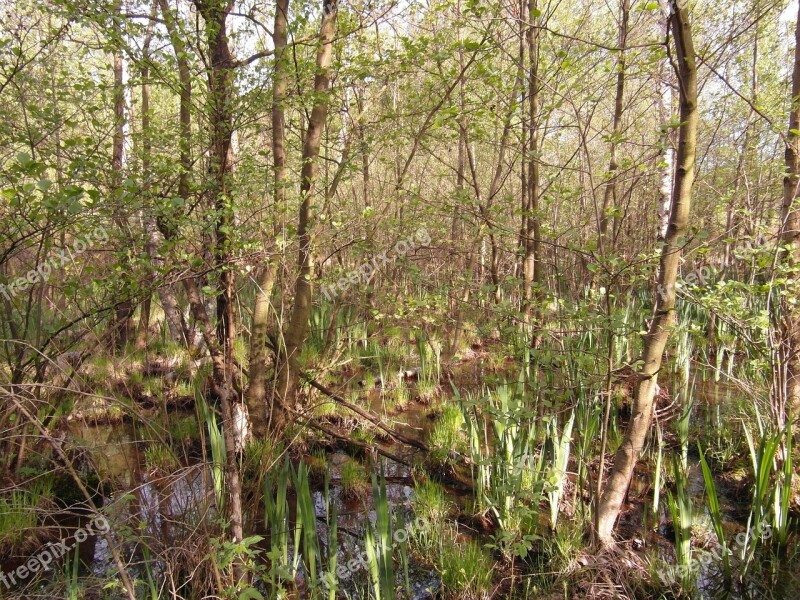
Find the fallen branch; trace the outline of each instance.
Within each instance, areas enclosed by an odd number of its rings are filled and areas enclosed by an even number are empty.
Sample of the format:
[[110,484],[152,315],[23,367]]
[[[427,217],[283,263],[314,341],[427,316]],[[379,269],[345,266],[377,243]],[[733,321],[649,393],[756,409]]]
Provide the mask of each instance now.
[[330,398],[369,421],[385,432],[397,441],[416,448],[426,452],[430,452],[430,448],[425,443],[396,431],[384,424],[380,418],[349,402],[334,392],[326,388],[304,372],[302,376],[305,381],[324,395]]
[[312,421],[306,421],[307,425],[322,432],[334,438],[347,442],[347,443],[371,452],[375,452],[391,460],[409,467],[412,465],[405,459],[384,449],[376,444],[370,444],[352,439],[346,435]]

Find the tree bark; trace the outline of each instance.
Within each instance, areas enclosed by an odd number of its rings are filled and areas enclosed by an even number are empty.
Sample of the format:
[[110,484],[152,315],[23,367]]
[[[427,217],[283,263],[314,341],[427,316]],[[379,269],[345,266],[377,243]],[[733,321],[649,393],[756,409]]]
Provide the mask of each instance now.
[[627,42],[630,7],[630,0],[620,0],[620,21],[618,37],[619,54],[616,81],[612,136],[609,151],[610,155],[609,164],[608,180],[604,189],[603,201],[599,224],[600,241],[599,246],[601,252],[607,252],[614,249],[606,247],[610,241],[613,244],[613,238],[609,239],[608,234],[609,213],[617,201],[617,172],[618,168],[617,155],[617,149],[622,133],[622,119],[625,84],[625,77],[626,59],[625,50]]
[[218,277],[217,312],[217,337],[222,346],[225,357],[226,380],[234,382],[233,354],[236,332],[234,311],[235,301],[235,276],[230,264],[230,234],[233,224],[233,211],[228,182],[232,173],[233,97],[233,75],[234,63],[227,34],[227,17],[233,6],[232,0],[196,0],[196,5],[205,22],[206,41],[210,62],[208,75],[210,142],[210,154],[208,164],[208,187],[206,191],[209,207],[213,207],[215,214],[214,241],[213,248],[214,267]]
[[[142,190],[144,196],[149,197],[150,193],[149,175],[151,167],[151,153],[152,145],[150,135],[150,87],[149,83],[150,73],[150,45],[152,40],[156,7],[153,1],[151,8],[150,18],[147,25],[146,33],[142,48],[142,64],[140,71],[142,81],[141,86],[141,113],[142,141]],[[143,350],[147,347],[149,332],[152,298],[152,291],[149,290],[141,306],[138,330],[135,346],[137,350]],[[144,223],[147,218],[146,208],[142,213]]]
[[290,323],[285,335],[285,346],[278,373],[277,392],[284,403],[290,407],[294,405],[299,384],[299,372],[297,358],[307,333],[312,297],[311,271],[313,262],[312,213],[318,169],[318,158],[322,134],[326,121],[329,100],[328,93],[330,85],[334,35],[336,28],[337,0],[323,0],[323,14],[316,60],[316,72],[314,86],[314,101],[303,145],[300,193],[301,201],[298,217],[298,274],[296,279],[294,304]]
[[635,390],[631,417],[621,444],[617,452],[609,479],[598,506],[596,534],[600,543],[606,546],[614,545],[612,532],[630,483],[634,469],[652,421],[658,373],[661,367],[663,353],[672,327],[675,321],[675,289],[684,236],[687,229],[695,171],[695,163],[698,117],[697,104],[697,74],[691,28],[685,0],[670,0],[670,21],[675,45],[680,95],[680,116],[681,122],[677,155],[677,169],[673,191],[669,223],[661,253],[659,272],[659,285],[653,318],[644,341],[642,364]]
[[[234,544],[243,540],[242,488],[237,461],[237,441],[235,435],[234,403],[238,403],[233,366],[233,354],[235,337],[234,308],[234,280],[229,261],[229,234],[233,225],[231,200],[228,186],[232,163],[231,159],[233,126],[232,113],[234,61],[228,43],[226,19],[232,7],[232,0],[196,0],[195,4],[204,21],[209,60],[208,82],[209,100],[209,135],[211,142],[208,171],[209,185],[206,191],[207,205],[214,213],[214,269],[219,279],[216,331],[212,326],[195,277],[184,278],[184,284],[193,314],[199,326],[212,360],[212,388],[220,403],[226,452],[225,468],[225,481],[229,498],[228,510],[230,535]],[[238,557],[233,563],[233,575],[237,585],[247,576]]]
[[[525,213],[525,232],[523,282],[523,312],[526,323],[531,324],[536,320],[534,313],[535,298],[539,295],[543,275],[541,258],[541,225],[539,211],[540,179],[539,168],[539,111],[541,83],[539,76],[539,17],[538,0],[528,0],[528,27],[527,34],[529,67],[528,98],[529,105],[528,126],[528,137],[527,202]],[[538,336],[532,333],[531,338],[531,345],[535,347],[538,343]]]
[[[783,188],[782,225],[780,235],[780,240],[783,246],[781,257],[784,263],[795,272],[800,264],[800,208],[798,204],[800,181],[800,7],[795,32],[795,47],[788,134],[786,138],[785,159],[785,172]],[[800,409],[800,311],[794,301],[797,297],[797,277],[793,275],[788,278],[788,288],[781,296],[780,347],[781,361],[784,371],[781,378],[781,388],[782,402],[777,402],[778,422],[785,423],[787,410],[795,417]]]
[[[126,115],[124,79],[125,67],[121,50],[115,50],[113,57],[113,64],[114,82],[113,86],[114,108],[114,129],[112,137],[112,188],[114,195],[120,190],[123,180]],[[133,317],[135,310],[135,304],[130,298],[130,293],[127,289],[124,293],[125,299],[115,305],[115,313],[112,340],[112,345],[116,347],[123,347],[135,333],[135,327]],[[116,223],[120,227],[122,238],[128,238],[128,242],[132,242],[127,230],[127,225],[121,211],[115,206],[114,210]],[[115,14],[121,14],[121,5],[118,1],[114,7]]]
[[[657,240],[664,241],[669,223],[670,210],[674,180],[674,167],[675,151],[673,147],[673,136],[671,128],[673,105],[672,71],[667,60],[663,59],[659,63],[659,85],[657,102],[662,130],[662,136],[663,150],[661,155],[662,167],[660,194],[658,206],[658,229]],[[659,23],[663,39],[667,40],[669,32],[669,14],[671,0],[660,0],[662,11],[662,17]]]
[[[272,395],[271,408],[267,409],[266,361],[267,355],[267,339],[269,324],[270,299],[277,274],[279,256],[275,254],[266,261],[259,275],[254,308],[250,342],[250,354],[246,398],[254,437],[260,438],[266,434],[268,426],[277,431],[281,429],[285,416],[276,394]],[[277,218],[275,233],[277,239],[284,235],[287,180],[285,146],[285,105],[288,80],[286,50],[288,39],[288,16],[289,0],[277,0],[275,11],[273,37],[275,48],[273,80],[273,94],[271,111],[274,189],[273,195]]]

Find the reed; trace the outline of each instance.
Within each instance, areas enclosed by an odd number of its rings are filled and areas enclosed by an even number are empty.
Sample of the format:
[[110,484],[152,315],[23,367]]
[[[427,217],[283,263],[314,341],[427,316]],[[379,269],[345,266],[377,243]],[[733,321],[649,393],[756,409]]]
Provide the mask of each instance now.
[[266,477],[264,483],[264,524],[270,534],[270,549],[267,555],[270,561],[270,568],[267,575],[269,586],[272,591],[272,598],[281,597],[285,581],[294,581],[297,574],[299,557],[296,551],[291,562],[289,558],[289,522],[288,515],[289,509],[287,493],[290,476],[290,464],[287,458],[276,473],[271,474]]
[[696,583],[691,579],[692,553],[691,547],[692,533],[692,509],[691,498],[687,488],[686,472],[677,456],[673,456],[673,472],[676,488],[675,493],[668,492],[668,504],[673,523],[675,542],[676,564],[677,570],[680,575],[682,587],[687,590],[692,590]]
[[792,422],[786,425],[782,450],[783,462],[779,473],[776,473],[776,487],[774,498],[772,528],[779,551],[783,551],[788,543],[792,522],[789,516],[789,510],[792,494],[793,460],[792,446],[793,442]]
[[375,600],[395,600],[395,576],[392,547],[392,522],[390,506],[386,490],[385,479],[381,473],[380,480],[373,472],[372,477],[373,499],[375,515],[375,521],[374,526],[368,517],[366,521],[365,543],[371,584]]
[[705,487],[708,512],[722,553],[722,559],[723,573],[727,581],[729,581],[731,573],[730,555],[726,538],[723,527],[723,518],[715,481],[699,442],[698,449],[700,461]]
[[444,598],[450,600],[482,600],[488,598],[493,578],[494,562],[477,541],[470,540],[465,543],[442,542],[440,560],[443,594]]
[[195,382],[195,394],[196,406],[207,428],[212,456],[212,477],[214,488],[216,504],[221,515],[224,510],[225,496],[224,469],[226,458],[226,451],[223,433],[217,422],[216,412],[208,404],[200,388],[199,377]]
[[760,440],[757,446],[754,441],[750,430],[746,425],[744,428],[752,463],[754,479],[753,491],[751,499],[751,507],[746,530],[744,534],[745,542],[740,545],[740,557],[742,561],[742,574],[746,573],[753,559],[765,525],[775,497],[775,489],[771,484],[776,454],[781,444],[783,437],[783,433],[771,434],[765,431],[759,418]]

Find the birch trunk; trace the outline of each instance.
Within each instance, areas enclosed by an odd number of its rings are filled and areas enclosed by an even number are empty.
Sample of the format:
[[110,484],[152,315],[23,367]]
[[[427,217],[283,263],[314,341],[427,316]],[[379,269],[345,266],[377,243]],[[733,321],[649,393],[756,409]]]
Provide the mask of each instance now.
[[[674,180],[674,157],[673,137],[670,124],[672,120],[673,110],[673,95],[672,72],[667,59],[659,61],[659,89],[657,102],[663,137],[662,168],[660,195],[658,206],[658,240],[663,241],[666,235],[669,222],[670,210]],[[669,32],[669,19],[668,15],[671,10],[671,0],[660,0],[662,9],[662,17],[659,22],[663,40],[667,39]]]

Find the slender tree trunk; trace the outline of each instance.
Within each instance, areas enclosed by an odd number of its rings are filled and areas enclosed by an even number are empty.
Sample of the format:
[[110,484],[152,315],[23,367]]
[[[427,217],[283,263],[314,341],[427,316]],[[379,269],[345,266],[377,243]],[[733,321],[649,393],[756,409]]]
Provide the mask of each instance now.
[[[205,343],[211,357],[212,369],[211,387],[215,395],[219,398],[222,414],[224,440],[226,451],[224,471],[229,500],[228,510],[230,522],[229,530],[234,544],[241,542],[243,535],[242,491],[236,455],[237,442],[234,433],[233,403],[237,401],[236,394],[227,377],[227,369],[225,353],[216,336],[216,331],[212,326],[200,291],[195,278],[186,276],[183,281],[193,315],[199,326]],[[239,582],[245,575],[240,560],[236,559],[233,564],[234,578]]]
[[[370,151],[369,142],[367,138],[366,129],[363,119],[359,119],[356,124],[356,128],[360,151],[361,161],[363,205],[365,209],[370,206],[370,196],[369,192],[370,180]],[[359,115],[363,115],[365,111],[365,106],[364,97],[366,93],[366,86],[362,89],[356,89],[356,95],[357,107],[359,111]]]
[[634,469],[652,421],[658,373],[661,367],[663,353],[672,327],[675,321],[675,289],[684,235],[687,229],[695,171],[695,163],[698,117],[697,102],[697,73],[688,10],[684,0],[671,0],[670,20],[675,46],[680,88],[680,117],[679,142],[677,154],[677,168],[669,221],[660,260],[659,283],[654,315],[644,341],[643,362],[635,390],[631,417],[622,442],[617,452],[609,479],[599,503],[597,519],[597,537],[602,545],[613,545],[612,532],[630,483]]
[[[527,115],[525,111],[527,96],[524,88],[521,94],[522,109],[521,118],[520,151],[520,210],[521,218],[518,247],[519,263],[516,270],[516,276],[524,280],[527,256],[527,215],[529,198],[527,169],[528,143],[527,137],[528,131]],[[519,14],[518,35],[518,76],[524,79],[526,70],[525,65],[525,53],[527,45],[527,22],[523,16],[527,9],[527,0],[519,0],[518,9]],[[523,316],[527,311],[528,298],[526,292],[527,286],[523,285],[520,295],[520,309]]]
[[[663,149],[661,157],[662,169],[660,196],[657,213],[658,217],[658,240],[662,242],[667,233],[674,181],[674,164],[675,154],[671,124],[673,113],[673,90],[672,79],[673,73],[668,61],[664,59],[659,62],[659,82],[658,99],[659,119],[661,123]],[[669,30],[669,17],[671,0],[660,0],[662,9],[662,16],[659,22],[662,37],[666,42]]]
[[[460,220],[461,216],[460,203],[464,201],[466,156],[466,131],[459,120],[459,131],[456,172],[456,206],[453,212],[451,227],[451,237],[454,251],[460,247],[458,243],[460,238],[461,226]],[[473,244],[469,244],[465,247],[466,257],[464,267],[464,290],[460,302],[458,297],[454,297],[450,310],[456,314],[455,329],[449,351],[449,356],[454,357],[458,351],[462,333],[462,326],[464,318],[462,304],[466,304],[469,300],[472,283],[472,265],[475,253]],[[461,109],[463,115],[463,94]]]
[[[212,388],[220,403],[226,452],[225,481],[229,498],[228,508],[229,532],[234,544],[241,542],[243,534],[242,490],[236,455],[238,445],[235,432],[234,405],[238,403],[233,366],[233,350],[235,337],[233,276],[229,263],[229,235],[233,223],[230,193],[228,188],[231,166],[233,79],[233,60],[228,43],[226,19],[232,7],[232,0],[196,0],[196,6],[204,21],[209,61],[208,81],[209,101],[210,152],[208,174],[207,204],[214,214],[214,267],[219,280],[217,327],[213,328],[195,277],[186,277],[183,281],[193,315],[199,326],[212,360]],[[240,558],[233,561],[233,574],[237,584],[246,576]]]
[[[228,501],[229,534],[234,544],[243,540],[242,488],[236,456],[237,441],[235,437],[234,404],[240,402],[234,384],[232,361],[233,344],[231,336],[235,334],[232,317],[233,307],[232,273],[229,280],[225,275],[227,264],[227,237],[230,225],[227,183],[230,165],[230,148],[232,132],[231,110],[233,61],[228,44],[225,23],[232,4],[205,2],[198,0],[196,6],[204,20],[210,59],[209,83],[210,133],[211,143],[209,165],[210,188],[208,194],[214,214],[215,238],[215,265],[227,304],[222,313],[223,325],[214,330],[204,300],[197,283],[198,277],[183,277],[183,283],[192,313],[198,325],[211,358],[212,372],[211,383],[212,391],[219,399],[222,412],[222,424],[226,453],[224,469]],[[188,181],[191,165],[188,159],[191,140],[190,117],[190,82],[183,78],[190,73],[178,70],[181,81],[181,158],[183,192],[188,195]],[[158,0],[180,65],[183,48],[175,21],[165,0]],[[166,239],[174,242],[177,234],[174,224],[167,218],[157,224]],[[240,559],[236,558],[233,563],[233,576],[237,585],[246,576]]]
[[[621,132],[621,122],[623,109],[625,74],[625,49],[627,41],[630,5],[629,0],[620,0],[620,21],[618,41],[620,52],[618,61],[612,139],[610,147],[609,179],[605,187],[599,231],[599,248],[602,253],[611,253],[614,248],[608,248],[606,242],[610,241],[613,245],[613,238],[609,240],[607,235],[610,206],[617,203],[617,168],[616,151]],[[605,465],[605,457],[608,433],[608,427],[612,397],[612,373],[613,365],[614,331],[610,330],[606,358],[606,377],[603,419],[601,427],[600,452],[600,463],[593,502],[595,506],[601,495]],[[611,319],[611,290],[607,288],[605,294],[606,316]],[[595,509],[595,519],[599,514]]]
[[618,168],[617,155],[617,149],[622,133],[622,120],[624,96],[626,59],[625,50],[627,42],[630,7],[630,0],[620,0],[620,21],[618,38],[619,54],[617,65],[617,71],[612,136],[609,151],[610,155],[608,179],[604,189],[603,202],[599,225],[600,240],[599,245],[601,252],[610,252],[613,248],[606,248],[609,242],[613,244],[613,238],[609,239],[608,234],[609,213],[617,202],[617,172]]
[[234,382],[233,354],[236,332],[234,313],[235,301],[235,276],[230,264],[230,234],[233,224],[233,211],[229,188],[233,162],[232,151],[233,119],[232,109],[233,95],[233,61],[227,34],[227,17],[233,5],[232,0],[197,0],[197,6],[205,21],[206,39],[210,61],[210,69],[208,73],[209,115],[211,145],[208,166],[208,205],[215,210],[215,220],[213,253],[216,273],[219,279],[217,301],[217,336],[225,353],[226,375],[227,381]]
[[[191,112],[192,90],[191,75],[182,35],[166,0],[158,0],[159,7],[177,60],[180,87],[179,108],[179,155],[178,196],[186,202],[189,198],[189,175],[191,171]],[[159,298],[172,339],[189,347],[192,341],[190,332],[172,284],[166,284],[158,288]],[[163,219],[159,225],[154,216],[145,223],[148,235],[148,251],[152,260],[157,263],[162,261],[158,251],[161,241],[159,234],[171,231],[174,227],[169,218]]]
[[[151,149],[152,145],[150,135],[150,88],[149,84],[150,70],[150,46],[152,39],[156,7],[154,2],[151,8],[151,17],[148,22],[146,33],[142,48],[142,64],[140,71],[142,81],[141,86],[141,116],[142,138],[142,187],[143,193],[146,197],[150,196]],[[136,350],[144,350],[147,346],[150,322],[152,299],[152,292],[148,292],[141,306],[140,317],[136,342]],[[143,223],[147,218],[146,208],[143,215]]]
[[[114,84],[113,88],[114,104],[114,129],[112,139],[112,188],[115,194],[121,188],[123,180],[126,116],[124,78],[125,67],[121,51],[115,50],[113,57]],[[114,346],[119,347],[124,346],[133,335],[135,331],[133,317],[135,310],[135,303],[129,297],[116,304],[112,340]],[[129,238],[127,225],[121,211],[115,206],[115,218],[124,238]],[[114,8],[116,15],[120,13],[121,6],[118,1]],[[125,291],[124,295],[129,296],[131,292]]]
[[[534,314],[535,298],[540,295],[543,274],[541,256],[541,225],[539,211],[540,179],[539,168],[539,111],[541,82],[539,76],[539,18],[538,0],[528,0],[528,27],[527,34],[529,67],[528,96],[529,109],[528,120],[528,138],[527,203],[525,214],[526,223],[523,280],[524,317],[527,323],[532,323],[537,320]],[[538,335],[532,333],[531,338],[532,347],[538,345]]]
[[[782,260],[795,270],[800,266],[800,205],[798,201],[800,184],[800,7],[795,32],[795,51],[792,77],[791,104],[788,133],[786,138],[784,190],[782,212],[782,224],[780,240],[783,245]],[[788,278],[790,288],[789,293],[781,295],[780,351],[784,372],[782,379],[782,400],[777,409],[780,424],[785,423],[787,410],[794,418],[800,410],[800,312],[795,301],[797,297],[797,276]]]
[[285,337],[285,348],[278,375],[278,393],[286,405],[291,406],[295,403],[299,380],[299,370],[297,358],[307,333],[312,297],[312,286],[311,282],[313,259],[312,221],[315,187],[318,171],[318,156],[329,103],[328,93],[330,85],[334,35],[336,28],[337,0],[322,0],[322,18],[316,62],[316,72],[314,84],[314,102],[304,140],[302,155],[301,183],[300,187],[301,201],[298,217],[298,274],[295,285],[294,305],[290,322]]
[[[252,425],[253,435],[257,438],[264,436],[269,424],[273,430],[281,430],[285,416],[277,394],[272,395],[271,409],[267,410],[266,364],[270,301],[280,259],[277,253],[268,259],[259,276],[254,309],[250,343],[250,356],[247,391],[245,396]],[[277,0],[275,11],[273,40],[275,45],[275,54],[273,80],[273,95],[271,111],[274,189],[273,194],[277,217],[276,234],[278,238],[284,235],[284,222],[287,180],[285,146],[285,104],[288,79],[286,49],[288,38],[288,0]]]

